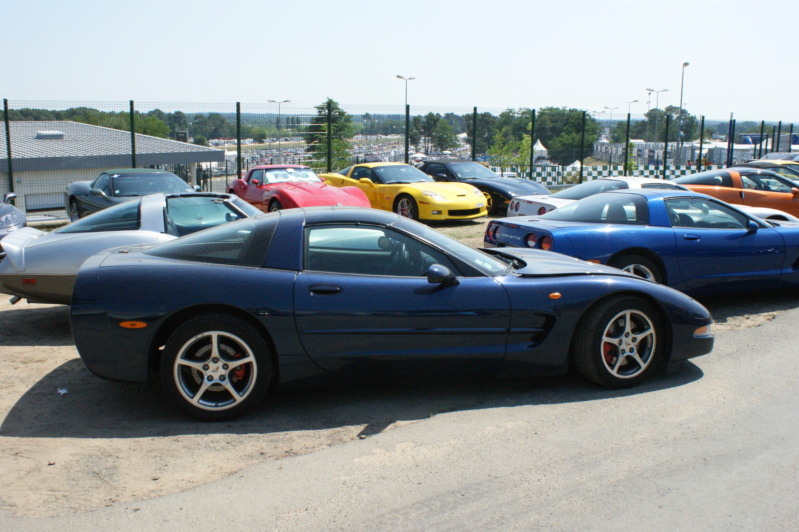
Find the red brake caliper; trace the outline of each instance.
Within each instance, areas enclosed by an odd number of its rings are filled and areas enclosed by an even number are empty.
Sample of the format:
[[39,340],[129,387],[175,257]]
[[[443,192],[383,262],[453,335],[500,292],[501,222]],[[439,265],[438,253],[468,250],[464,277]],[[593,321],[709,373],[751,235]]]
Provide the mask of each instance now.
[[[233,378],[237,381],[242,380],[245,376],[245,366],[239,366],[232,372]],[[243,358],[241,354],[236,353],[232,355],[232,358],[237,359]]]
[[605,342],[603,345],[603,354],[605,361],[608,365],[612,365],[612,364],[615,359],[614,352],[615,347],[612,343]]

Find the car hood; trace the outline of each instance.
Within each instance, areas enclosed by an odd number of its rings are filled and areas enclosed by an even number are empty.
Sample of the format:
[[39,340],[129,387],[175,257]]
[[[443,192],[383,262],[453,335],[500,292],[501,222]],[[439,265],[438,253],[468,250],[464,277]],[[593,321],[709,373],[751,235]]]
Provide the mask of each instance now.
[[464,179],[463,182],[475,185],[484,185],[489,187],[498,188],[508,192],[515,196],[523,196],[545,194],[549,192],[541,185],[535,182],[521,178],[514,178],[498,177],[496,178],[480,178]]
[[530,195],[532,196],[527,196],[516,198],[515,199],[522,202],[530,204],[543,205],[549,207],[553,210],[564,206],[573,203],[575,200],[557,198],[550,195]]
[[[476,188],[470,184],[453,182],[416,182],[418,183],[401,184],[401,186],[406,186],[415,188],[420,191],[429,191],[437,193],[449,199],[453,199],[465,196],[472,198],[475,193]],[[482,197],[482,192],[479,196]]]
[[482,250],[488,253],[522,260],[526,265],[516,270],[517,274],[527,277],[585,275],[610,275],[624,277],[640,278],[613,267],[592,263],[550,251],[514,248],[492,248]]

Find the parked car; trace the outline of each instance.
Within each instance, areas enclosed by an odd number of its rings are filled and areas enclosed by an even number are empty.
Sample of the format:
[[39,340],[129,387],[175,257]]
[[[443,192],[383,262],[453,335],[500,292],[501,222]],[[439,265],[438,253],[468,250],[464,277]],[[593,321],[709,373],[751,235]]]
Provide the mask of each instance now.
[[[26,226],[27,223],[26,216],[23,212],[16,208],[12,202],[16,198],[16,194],[8,192],[4,196],[3,202],[0,206],[0,240],[9,234]],[[0,242],[0,261],[5,254],[2,247],[2,242]]]
[[370,203],[364,192],[355,186],[339,188],[325,184],[309,167],[301,165],[264,165],[251,168],[244,178],[231,181],[229,185],[229,193],[237,195],[262,211],[267,212],[290,208],[316,206],[351,206],[370,207]]
[[790,222],[765,221],[745,213],[731,205],[695,192],[642,189],[602,193],[577,201],[541,216],[508,218],[492,221],[485,232],[485,245],[489,247],[513,246],[547,250],[618,268],[692,294],[719,294],[799,286],[799,271],[793,267],[799,259],[799,224]]
[[258,210],[232,195],[208,193],[191,193],[187,194],[158,194],[135,198],[47,233],[29,227],[13,233],[2,242],[7,255],[0,263],[0,291],[14,296],[13,303],[27,297],[28,302],[70,304],[74,282],[79,268],[85,259],[100,251],[111,248],[163,242],[227,222],[260,214]]
[[71,319],[73,338],[82,359],[94,374],[108,379],[141,382],[157,376],[169,397],[192,416],[213,420],[235,417],[256,405],[271,387],[332,375],[374,380],[388,374],[427,375],[471,374],[515,376],[565,373],[572,364],[590,381],[613,388],[636,385],[663,363],[673,370],[682,360],[712,351],[711,317],[703,306],[683,294],[618,270],[536,250],[476,250],[412,220],[374,209],[318,208],[285,210],[222,226],[158,245],[105,251],[87,260],[81,268],[74,291]]
[[166,171],[154,169],[116,169],[104,171],[94,181],[83,181],[70,183],[66,188],[65,197],[65,207],[71,221],[75,221],[82,217],[123,202],[132,200],[138,197],[155,193],[176,193],[197,191],[200,187],[192,187],[175,174]]
[[373,208],[392,211],[412,219],[432,221],[445,220],[461,220],[479,218],[487,215],[485,196],[481,191],[469,184],[456,182],[437,183],[429,176],[413,166],[402,163],[365,163],[352,166],[335,173],[327,173],[320,176],[327,183],[339,187],[356,186],[364,191]]
[[508,216],[542,215],[550,211],[592,195],[613,190],[654,188],[659,189],[688,190],[683,187],[662,179],[628,176],[601,178],[575,185],[550,195],[521,196],[513,199],[510,203],[508,211]]
[[799,216],[799,184],[772,171],[754,168],[740,167],[731,167],[724,169],[707,171],[672,179],[671,182],[682,185],[691,190],[712,196],[728,203],[777,209],[787,212],[795,216]]
[[795,161],[799,161],[799,153],[795,152],[773,152],[764,155],[760,160],[778,160]]
[[421,165],[420,169],[438,182],[464,182],[479,188],[486,198],[486,208],[489,214],[508,211],[508,206],[512,199],[518,196],[541,195],[548,195],[549,191],[542,185],[531,180],[501,177],[478,162],[455,159],[444,159],[440,160],[428,160]]
[[799,181],[799,161],[783,160],[767,160],[763,159],[737,164],[736,166],[740,167],[757,168],[769,170],[779,174],[793,181]]

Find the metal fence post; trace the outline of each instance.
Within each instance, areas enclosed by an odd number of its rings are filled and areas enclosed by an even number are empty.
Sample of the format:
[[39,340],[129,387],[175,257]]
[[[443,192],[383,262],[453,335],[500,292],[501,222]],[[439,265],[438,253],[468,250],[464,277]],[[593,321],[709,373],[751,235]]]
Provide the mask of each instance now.
[[793,123],[791,123],[790,127],[789,136],[788,149],[788,153],[792,153],[793,135]]
[[704,116],[702,115],[700,119],[700,140],[699,153],[697,163],[698,171],[702,171],[703,161],[703,157],[702,153],[703,149],[704,131]]
[[629,155],[630,134],[631,120],[631,115],[628,111],[626,125],[626,132],[624,150],[623,173],[624,177],[628,175]]
[[760,135],[759,158],[763,157],[764,141],[765,129],[764,131],[765,126],[765,122],[763,119],[761,122]]
[[409,164],[409,139],[410,117],[410,105],[406,103],[405,114],[405,137],[404,148],[405,152],[404,155],[404,160],[405,164]]
[[534,158],[535,134],[536,110],[531,108],[531,129],[530,136],[531,140],[530,155],[530,179],[534,178],[533,177]]
[[586,118],[587,112],[583,110],[582,115],[581,142],[580,145],[580,160],[579,179],[579,183],[583,182],[584,151],[585,137],[585,132]]
[[731,114],[728,129],[728,137],[727,150],[726,167],[732,166],[734,143],[735,121]]
[[666,179],[668,166],[667,162],[668,152],[668,137],[669,133],[670,119],[671,115],[667,113],[666,118],[664,140],[664,149],[663,168],[663,172],[662,176],[664,180]]
[[778,123],[776,138],[775,136],[776,142],[776,151],[778,152],[780,151],[781,141],[781,131],[782,123],[780,120]]
[[476,154],[477,132],[477,107],[474,107],[473,110],[472,145],[472,158],[471,156],[472,161],[476,161]]
[[237,147],[237,178],[240,179],[242,178],[242,149],[241,126],[241,115],[240,102],[236,102],[236,125]]
[[12,161],[11,136],[10,131],[10,121],[8,100],[4,98],[4,116],[6,139],[6,146],[9,181],[9,192],[14,192],[13,166]]
[[330,100],[328,98],[327,107],[327,172],[332,172],[332,160],[333,156],[332,151],[332,105]]
[[131,156],[132,168],[137,168],[136,155],[135,125],[135,116],[134,101],[130,99],[130,120],[131,142]]
[[772,136],[771,134],[772,139],[770,153],[771,153],[775,152],[776,142],[777,144],[776,133],[776,126],[772,126]]

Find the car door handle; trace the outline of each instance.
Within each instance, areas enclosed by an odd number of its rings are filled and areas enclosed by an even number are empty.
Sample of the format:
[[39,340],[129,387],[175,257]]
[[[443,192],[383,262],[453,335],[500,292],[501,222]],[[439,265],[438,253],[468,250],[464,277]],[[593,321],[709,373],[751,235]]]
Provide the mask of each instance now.
[[699,240],[700,238],[700,236],[696,234],[684,234],[683,237],[686,240]]
[[309,287],[309,292],[313,295],[336,295],[342,291],[341,287],[333,285],[318,284],[320,285],[313,285]]

